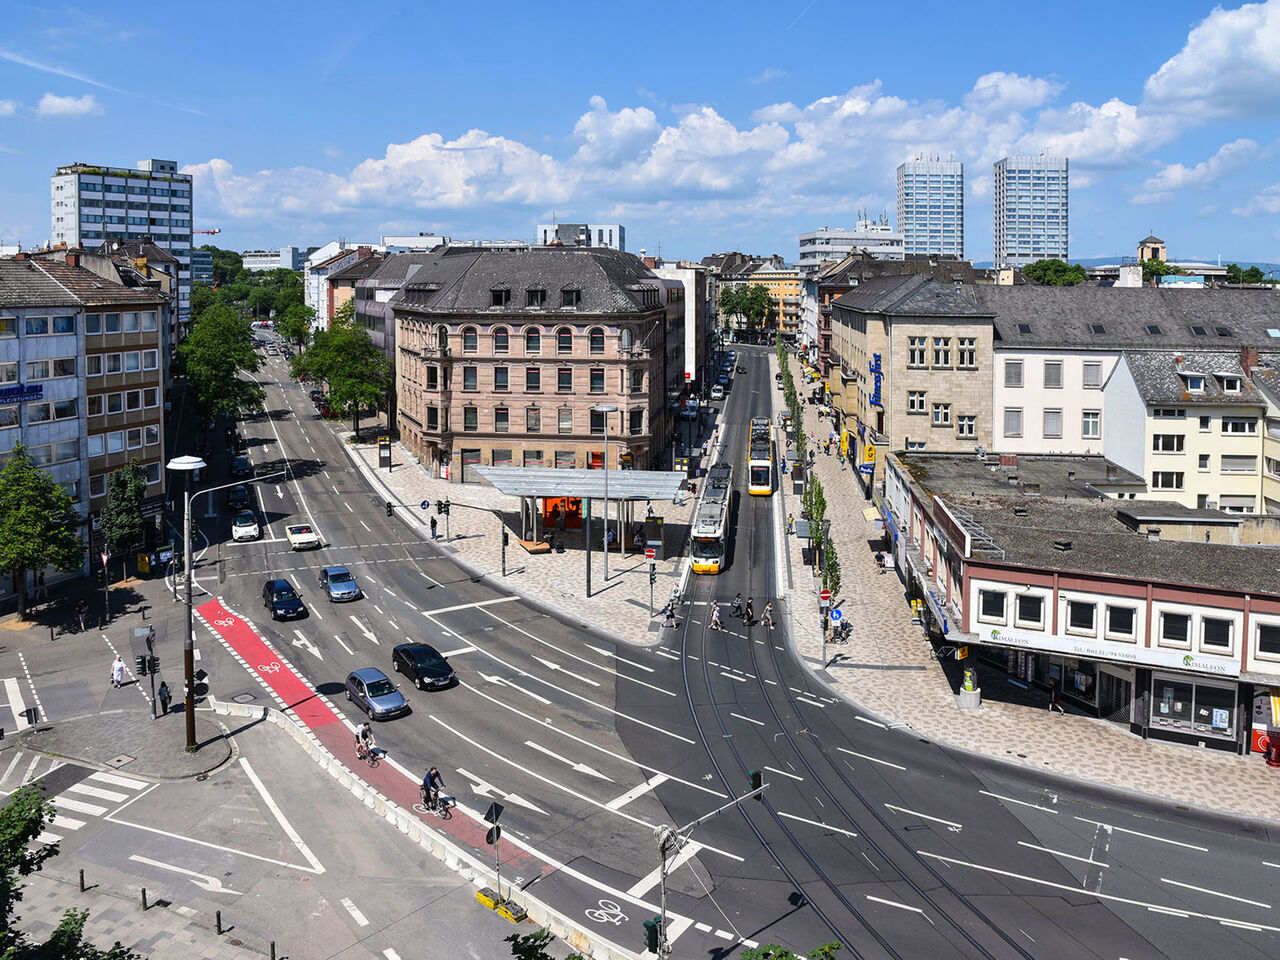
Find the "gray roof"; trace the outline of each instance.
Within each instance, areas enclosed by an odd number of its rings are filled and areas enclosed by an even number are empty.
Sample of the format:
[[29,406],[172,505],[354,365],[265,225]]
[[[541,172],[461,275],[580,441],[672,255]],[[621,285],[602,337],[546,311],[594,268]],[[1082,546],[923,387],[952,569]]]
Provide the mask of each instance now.
[[928,276],[917,274],[899,276],[879,277],[867,280],[834,301],[834,305],[860,313],[910,317],[941,317],[992,318],[995,311],[975,301],[972,291],[974,287],[958,287],[954,284],[941,283]]
[[1251,379],[1254,386],[1262,396],[1267,397],[1273,404],[1280,405],[1280,354],[1260,354],[1260,362],[1264,365],[1254,368],[1251,372]]
[[[1123,358],[1128,364],[1139,393],[1148,404],[1186,406],[1264,406],[1265,402],[1243,371],[1238,353],[1200,351],[1168,352],[1126,352]],[[1204,376],[1204,390],[1199,393],[1187,392],[1186,373]],[[1241,378],[1240,393],[1225,393],[1220,379],[1223,375]]]
[[1147,287],[1125,288],[1077,285],[1073,287],[977,285],[971,289],[978,301],[996,313],[996,348],[1023,347],[1074,347],[1088,349],[1116,349],[1237,348],[1243,344],[1280,348],[1280,293],[1248,289],[1161,290]]
[[[601,470],[487,466],[477,466],[475,470],[502,493],[515,496],[592,498],[604,499],[605,472]],[[611,470],[608,474],[608,491],[610,500],[659,500],[674,499],[685,482],[685,474],[667,471]]]
[[376,286],[384,288],[398,288],[426,264],[436,260],[440,254],[431,252],[394,253],[383,259],[365,281],[358,283],[358,286]]
[[55,306],[79,304],[78,298],[38,267],[35,261],[28,259],[0,258],[0,306],[15,308],[33,306]]
[[1172,523],[1187,523],[1229,526],[1242,526],[1246,518],[1244,514],[1227,513],[1215,509],[1205,508],[1192,508],[1176,502],[1147,500],[1125,501],[1125,505],[1116,509],[1116,515],[1131,525],[1161,522]]
[[1040,497],[1097,499],[1100,495],[1091,485],[1098,484],[1108,487],[1133,486],[1145,490],[1145,479],[1098,456],[1029,455],[976,457],[971,454],[911,453],[895,453],[896,459],[927,494],[943,496],[950,500],[953,495],[1009,495],[1017,491],[1036,490]]
[[329,274],[326,279],[330,281],[339,280],[353,281],[362,279],[370,275],[382,263],[383,255],[375,253],[371,256],[362,258],[343,268]]
[[[659,309],[658,279],[636,256],[606,248],[540,246],[524,250],[500,250],[453,247],[429,254],[429,258],[391,301],[396,308],[431,313],[491,311],[497,314],[530,312],[525,300],[525,290],[542,288],[547,292],[545,308],[537,308],[539,313],[570,315],[581,314],[640,313]],[[568,289],[580,290],[580,306],[569,308],[560,307],[560,291]],[[511,290],[511,303],[505,307],[492,307],[492,290],[503,288]]]

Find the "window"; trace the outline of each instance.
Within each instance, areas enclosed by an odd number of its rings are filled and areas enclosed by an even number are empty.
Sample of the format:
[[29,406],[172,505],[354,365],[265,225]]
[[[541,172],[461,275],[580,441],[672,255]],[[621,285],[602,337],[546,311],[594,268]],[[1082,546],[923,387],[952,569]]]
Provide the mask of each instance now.
[[924,413],[926,410],[926,391],[908,391],[908,413]]
[[946,426],[951,424],[951,404],[938,404],[936,403],[932,405],[932,422],[934,426]]
[[634,346],[634,332],[631,328],[625,327],[620,330],[619,339],[620,349],[624,351],[630,351]]
[[1237,377],[1222,377],[1222,388],[1225,393],[1241,393],[1241,379]]
[[100,497],[105,495],[105,475],[90,476],[89,493],[91,497]]
[[105,372],[108,374],[118,374],[122,372],[123,366],[121,354],[118,353],[104,354]]
[[1154,336],[1159,336],[1163,335],[1163,331],[1160,325],[1156,324],[1147,324],[1144,328],[1147,335]]
[[1017,332],[1022,335],[1030,335],[1033,329],[1031,324],[1025,323],[1017,323]]
[[573,411],[570,409],[561,409],[557,411],[558,432],[562,434],[571,434],[573,431]]
[[439,408],[435,406],[428,406],[425,408],[426,416],[426,430],[435,431],[439,429]]
[[1214,329],[1215,334],[1219,337],[1233,337],[1234,335],[1228,326],[1215,326]]
[[144,425],[144,443],[148,446],[160,444],[160,433],[158,424]]
[[1257,628],[1258,650],[1259,655],[1270,657],[1280,657],[1280,624],[1258,623]]
[[156,462],[145,465],[147,485],[160,483],[160,464]]
[[429,365],[424,368],[424,389],[434,391],[439,389],[439,368],[433,365]]
[[1220,459],[1220,472],[1226,474],[1257,474],[1257,457],[1253,455],[1224,455]]
[[1190,631],[1190,615],[1165,612],[1160,616],[1160,642],[1164,644],[1184,646],[1189,643]]
[[462,334],[464,353],[475,353],[478,349],[478,332],[475,327],[470,326],[463,329]]
[[1198,470],[1201,472],[1208,472],[1211,467],[1211,458],[1209,454],[1200,454],[1198,457]]
[[101,314],[85,314],[85,331],[86,335],[99,335],[102,331]]
[[571,392],[573,388],[573,372],[571,368],[560,368],[557,372],[557,390],[560,392]]
[[1062,436],[1063,418],[1061,409],[1046,409],[1043,413],[1043,436],[1047,438],[1059,438]]
[[541,388],[541,383],[540,368],[534,367],[528,367],[526,370],[526,386],[525,388],[527,392],[539,392]]
[[603,411],[589,410],[590,416],[590,433],[593,435],[604,435],[606,430],[606,415]]
[[1101,415],[1100,411],[1084,411],[1082,415],[1081,434],[1083,439],[1100,439],[1100,421]]
[[122,319],[123,323],[122,328],[124,333],[138,333],[140,326],[139,315],[135,312],[131,312],[122,314]]
[[493,353],[506,355],[509,351],[509,331],[504,327],[498,327],[493,332]]
[[1155,471],[1152,476],[1152,489],[1173,490],[1182,490],[1184,486],[1184,474],[1180,471]]
[[644,389],[644,371],[638,368],[630,371],[631,393],[642,393]]
[[1029,594],[1022,594],[1017,597],[1016,610],[1016,625],[1032,627],[1043,630],[1044,596]]
[[125,392],[125,406],[127,411],[136,411],[141,409],[141,390],[131,390]]
[[137,449],[142,447],[142,433],[141,428],[131,428],[126,431],[127,445],[128,449]]
[[509,392],[509,370],[505,367],[496,367],[494,370],[494,388],[495,392]]
[[951,367],[951,343],[950,338],[940,337],[933,337],[933,367]]
[[28,316],[25,321],[25,332],[28,337],[47,335],[49,332],[49,318]]
[[1023,362],[1020,360],[1006,360],[1004,364],[1004,384],[1006,388],[1017,388],[1023,386]]
[[592,368],[590,371],[590,393],[605,393],[605,370],[602,368]]
[[1062,376],[1063,366],[1061,361],[1046,361],[1044,365],[1044,387],[1051,389],[1058,389],[1062,388],[1063,384]]
[[1264,470],[1267,475],[1273,477],[1280,477],[1280,460],[1272,457],[1264,457]]
[[1185,446],[1185,436],[1180,434],[1155,434],[1152,438],[1152,451],[1158,453],[1183,453]]
[[526,305],[532,307],[544,307],[546,303],[546,289],[526,289]]
[[1201,646],[1221,650],[1229,651],[1232,646],[1232,630],[1233,624],[1231,620],[1206,616],[1201,619]]
[[562,327],[556,332],[557,353],[562,354],[569,354],[573,352],[573,333],[571,329],[566,327]]
[[1005,408],[1004,413],[1004,437],[1021,437],[1023,432],[1022,417],[1022,410],[1019,408]]
[[143,367],[144,370],[153,370],[158,368],[158,351],[154,350],[142,351]]
[[18,362],[5,362],[0,364],[0,384],[16,383],[19,379],[18,374]]
[[540,409],[536,407],[531,407],[526,409],[526,432],[531,433],[540,433],[541,428]]
[[959,416],[957,419],[957,436],[961,438],[976,438],[976,416]]
[[605,334],[603,329],[599,328],[593,328],[589,333],[589,352],[593,355],[602,355],[605,351]]
[[497,289],[491,289],[491,306],[496,307],[500,307],[507,306],[510,301],[510,290],[499,288]]
[[644,413],[643,409],[634,409],[629,412],[629,432],[632,436],[643,434],[643,421]]
[[1208,415],[1201,415],[1198,419],[1199,432],[1203,433],[1207,433],[1211,431],[1212,418]]
[[977,367],[976,348],[976,338],[970,337],[959,337],[957,341],[957,367],[973,369]]
[[105,435],[101,434],[88,435],[87,450],[88,457],[96,457],[105,455]]
[[156,311],[148,311],[141,314],[142,321],[141,328],[143,332],[155,332],[158,328],[158,315]]
[[124,394],[116,392],[106,395],[107,405],[107,414],[117,414],[123,412],[124,405],[123,402]]
[[463,390],[474,391],[478,389],[478,369],[473,366],[468,366],[463,368]]
[[102,416],[104,411],[102,394],[89,395],[86,399],[87,416],[92,417]]
[[46,360],[40,360],[38,361],[28,361],[27,366],[27,381],[47,379],[50,373],[50,362]]
[[463,429],[467,432],[476,432],[478,429],[478,408],[471,406],[467,406],[463,408]]
[[138,372],[141,368],[141,356],[139,351],[131,351],[124,354],[124,369],[126,373]]
[[4,337],[9,338],[17,336],[17,318],[13,317],[0,317],[0,337]]
[[526,467],[535,467],[540,468],[544,466],[543,455],[542,450],[526,449],[523,453],[523,465]]
[[494,432],[509,432],[509,409],[505,407],[497,407],[494,411]]
[[56,316],[52,318],[52,331],[56,334],[74,334],[76,331],[75,320],[75,316]]
[[1204,377],[1199,375],[1188,375],[1186,378],[1187,391],[1191,393],[1202,393],[1204,390]]
[[1100,323],[1090,323],[1088,326],[1089,332],[1093,335],[1105,335],[1107,331],[1105,325]]
[[120,314],[116,313],[103,314],[104,321],[104,325],[103,329],[106,334],[118,334],[121,330]]
[[556,469],[572,469],[576,467],[576,454],[572,451],[560,451],[554,451],[554,465]]
[[1257,435],[1257,418],[1223,417],[1222,422],[1222,434]]
[[52,419],[51,403],[32,403],[27,405],[27,420],[28,424],[32,424],[46,422]]
[[1096,604],[1089,602],[1073,600],[1067,600],[1067,628],[1069,632],[1087,633],[1092,635],[1095,631]]
[[926,367],[926,362],[927,338],[923,337],[909,337],[908,367]]
[[981,589],[979,593],[979,620],[992,621],[1004,624],[1006,620],[1006,593],[1002,591],[997,591]]
[[107,453],[112,454],[119,453],[124,451],[124,435],[122,431],[114,431],[106,435],[107,439]]
[[1181,419],[1186,417],[1186,411],[1182,408],[1154,408],[1152,412],[1153,419]]
[[574,289],[566,289],[561,291],[561,307],[576,307],[580,305],[581,301],[581,294],[580,290]]
[[1107,605],[1106,610],[1106,636],[1133,639],[1135,634],[1136,610],[1130,607]]

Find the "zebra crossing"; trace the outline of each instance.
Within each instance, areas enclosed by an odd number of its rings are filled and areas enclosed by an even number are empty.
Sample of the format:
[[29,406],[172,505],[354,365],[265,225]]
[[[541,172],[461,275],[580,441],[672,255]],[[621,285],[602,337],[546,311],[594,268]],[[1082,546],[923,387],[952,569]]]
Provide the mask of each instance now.
[[[45,829],[36,839],[44,844],[61,841],[67,834],[85,827],[90,821],[99,819],[151,786],[148,782],[108,771],[92,771],[42,755],[17,750],[7,759],[0,753],[0,795],[9,795],[24,785],[45,779],[46,791],[50,788],[49,774],[62,771],[53,781],[61,788],[49,793],[55,812]],[[69,774],[73,778],[64,787],[60,784]]]
[[57,760],[41,754],[35,754],[16,749],[6,763],[6,754],[0,752],[0,796],[8,796],[24,785],[39,779],[66,765],[65,761]]

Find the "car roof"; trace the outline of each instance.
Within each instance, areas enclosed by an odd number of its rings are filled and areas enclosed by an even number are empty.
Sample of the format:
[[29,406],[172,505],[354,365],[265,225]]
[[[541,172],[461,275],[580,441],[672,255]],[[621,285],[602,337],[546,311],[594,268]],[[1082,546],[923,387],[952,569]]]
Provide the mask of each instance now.
[[389,679],[384,672],[375,667],[368,667],[355,670],[348,675],[348,679],[353,678],[357,678],[364,681],[383,679]]
[[345,566],[339,565],[334,565],[330,566],[322,567],[322,571],[330,576],[336,573],[349,573],[350,571]]
[[285,587],[292,589],[292,586],[287,579],[280,578],[276,579],[271,579],[267,581],[265,586],[269,587],[273,590]]
[[433,654],[441,659],[445,658],[432,645],[424,643],[411,643],[407,644],[400,644],[393,648],[393,653],[404,651],[407,655],[417,651]]
[[286,526],[286,531],[293,531],[310,532],[312,528],[310,524],[295,524]]
[[235,522],[238,522],[246,520],[256,523],[256,515],[250,509],[244,509],[237,513],[235,517]]

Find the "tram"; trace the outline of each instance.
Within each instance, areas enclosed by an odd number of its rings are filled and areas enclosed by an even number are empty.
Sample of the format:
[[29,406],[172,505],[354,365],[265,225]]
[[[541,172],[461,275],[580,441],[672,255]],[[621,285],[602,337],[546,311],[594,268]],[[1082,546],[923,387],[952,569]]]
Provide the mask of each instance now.
[[718,574],[726,565],[728,525],[730,502],[732,469],[730,464],[721,462],[712,466],[707,472],[702,499],[693,518],[691,554],[693,572],[699,574]]
[[748,492],[753,495],[766,496],[773,494],[774,462],[774,445],[772,435],[772,422],[768,417],[751,419],[748,452]]

